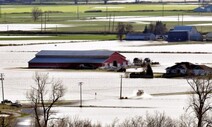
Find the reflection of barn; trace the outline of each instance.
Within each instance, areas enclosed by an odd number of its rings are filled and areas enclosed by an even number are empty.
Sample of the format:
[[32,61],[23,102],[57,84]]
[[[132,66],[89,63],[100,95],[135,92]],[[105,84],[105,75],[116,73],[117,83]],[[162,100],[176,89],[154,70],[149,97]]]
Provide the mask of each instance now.
[[36,54],[36,57],[29,61],[29,68],[88,68],[93,69],[104,66],[114,66],[118,67],[127,65],[127,61],[125,57],[117,52],[113,51],[102,51],[98,50],[80,51],[75,51],[47,50],[42,50]]
[[202,35],[197,31],[196,27],[192,26],[175,26],[174,29],[170,30],[168,34],[168,41],[171,42],[187,41],[202,41],[203,39]]

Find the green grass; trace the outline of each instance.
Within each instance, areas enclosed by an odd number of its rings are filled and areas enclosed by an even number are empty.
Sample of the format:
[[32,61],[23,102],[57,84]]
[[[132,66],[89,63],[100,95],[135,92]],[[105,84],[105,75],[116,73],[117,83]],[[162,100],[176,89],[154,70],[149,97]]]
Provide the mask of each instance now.
[[[49,29],[46,31],[50,31],[69,32],[105,32],[109,31],[109,21],[89,21],[85,19],[89,19],[99,17],[104,17],[109,15],[122,16],[160,16],[165,15],[163,16],[189,15],[200,15],[199,13],[194,13],[192,10],[198,6],[196,5],[170,5],[166,4],[163,6],[160,4],[123,4],[109,5],[97,4],[95,5],[78,5],[80,6],[72,5],[1,5],[1,10],[2,14],[0,19],[0,23],[5,24],[41,24],[40,20],[36,22],[32,21],[31,11],[33,7],[38,7],[44,11],[52,11],[52,13],[49,13],[47,17],[47,24],[60,24],[69,25],[66,27],[60,27],[58,26],[54,28]],[[78,39],[83,40],[87,38],[87,40],[91,40],[98,39],[102,40],[105,39],[114,39],[116,35],[112,36],[86,36],[78,37],[80,36],[70,37],[64,37],[66,36],[61,37],[41,38],[39,39],[57,39],[55,40],[64,39],[72,39],[70,40]],[[134,26],[134,31],[142,32],[146,24],[140,24],[133,22],[130,23]],[[172,28],[179,24],[181,25],[181,22],[179,23],[177,21],[173,22],[165,22],[168,29]],[[212,26],[203,27],[197,27],[198,30],[202,32],[210,32],[210,29],[212,29]],[[184,22],[184,25],[196,24],[205,23],[211,23],[209,22]],[[110,27],[110,32],[115,32],[116,27],[117,23],[116,21],[112,29],[112,23],[110,24],[111,28]],[[104,12],[86,13],[84,12],[88,10],[101,10]],[[77,6],[79,9],[79,14],[80,22],[77,18]],[[211,15],[210,13],[205,13],[201,15]],[[15,38],[19,40],[26,38]],[[55,11],[60,11],[60,13],[56,13]],[[32,40],[36,40],[36,38],[32,38]],[[162,10],[164,6],[164,13]],[[99,6],[101,8],[95,8]]]
[[0,111],[3,111],[1,112],[5,111],[14,110],[12,111],[17,111],[21,108],[18,108],[11,106],[3,104],[0,104]]
[[2,10],[1,9],[2,13],[22,13],[31,12],[32,8],[34,7],[38,7],[43,11],[56,11],[69,12],[76,13],[77,11],[77,7],[79,10],[79,12],[84,12],[90,10],[94,10],[111,11],[129,11],[148,10],[162,10],[164,6],[164,10],[191,10],[197,7],[197,5],[166,5],[162,6],[162,4],[125,4],[107,5],[97,4],[95,5],[77,5],[79,6],[73,5],[3,5],[1,6]]

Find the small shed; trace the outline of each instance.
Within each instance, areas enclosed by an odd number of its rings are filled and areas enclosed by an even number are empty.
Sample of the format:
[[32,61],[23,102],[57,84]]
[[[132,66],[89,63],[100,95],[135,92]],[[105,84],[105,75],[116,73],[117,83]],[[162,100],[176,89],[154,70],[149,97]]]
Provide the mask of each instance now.
[[125,39],[128,40],[152,40],[152,41],[156,39],[156,36],[152,33],[129,33],[127,34]]
[[84,51],[78,50],[74,51],[68,50],[43,50],[39,52],[38,52],[34,58],[28,62],[28,67],[31,68],[71,68],[76,69],[80,68],[91,69],[95,69],[99,67],[106,66],[111,66],[120,67],[125,66],[129,63],[128,62],[125,57],[119,53],[115,51],[95,50],[90,50]]
[[194,11],[195,12],[212,12],[212,5],[206,5],[208,6],[203,6],[195,8]]
[[208,41],[212,41],[212,32],[211,32],[207,34],[206,33],[205,39]]

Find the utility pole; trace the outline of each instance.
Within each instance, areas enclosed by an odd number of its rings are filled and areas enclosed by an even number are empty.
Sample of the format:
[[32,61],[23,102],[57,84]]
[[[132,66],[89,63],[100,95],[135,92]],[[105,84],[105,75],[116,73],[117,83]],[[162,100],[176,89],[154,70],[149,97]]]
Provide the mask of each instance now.
[[57,24],[55,28],[56,32],[56,36],[57,34]]
[[0,6],[0,19],[2,16],[1,9],[2,11],[1,6],[0,4]]
[[114,31],[114,26],[115,18],[115,14],[114,12],[113,18],[112,31],[113,33]]
[[178,27],[179,25],[179,21],[180,21],[179,17],[179,13],[178,16]]
[[4,100],[4,87],[3,83],[4,77],[3,78],[4,74],[2,73],[0,73],[0,78],[2,86],[2,103]]
[[164,16],[164,4],[162,0],[162,16]]
[[79,21],[79,5],[77,5],[77,18]]
[[4,22],[7,22],[6,12],[5,14],[4,12]]
[[120,79],[120,99],[122,99],[122,78],[123,78],[121,74]]
[[82,107],[82,88],[83,82],[79,82],[80,90],[80,107]]
[[109,27],[108,25],[109,29],[109,33],[110,32],[111,22],[111,14],[109,14]]
[[45,11],[45,33],[46,31],[46,27],[47,19],[47,15]]
[[106,19],[108,19],[108,7],[106,5]]
[[42,20],[43,14],[42,12],[41,15],[41,33],[43,29],[43,20],[42,22],[43,18]]
[[184,15],[182,13],[182,27],[184,23],[183,24],[184,20],[183,17],[184,19]]

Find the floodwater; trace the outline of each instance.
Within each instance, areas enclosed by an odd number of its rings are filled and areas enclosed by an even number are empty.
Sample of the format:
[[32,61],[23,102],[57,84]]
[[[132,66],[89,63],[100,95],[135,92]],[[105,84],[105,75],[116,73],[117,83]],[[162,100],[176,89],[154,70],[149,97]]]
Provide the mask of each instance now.
[[[0,72],[5,74],[4,86],[5,94],[5,98],[13,101],[18,100],[26,100],[26,93],[34,84],[32,77],[35,72],[48,72],[51,77],[62,79],[64,85],[66,88],[66,93],[63,99],[70,101],[77,102],[77,103],[63,107],[55,107],[54,110],[59,112],[54,115],[61,117],[67,116],[72,118],[75,117],[83,118],[92,120],[94,122],[99,122],[105,124],[111,124],[114,119],[120,119],[122,121],[127,118],[135,116],[142,116],[146,114],[146,112],[153,113],[156,111],[163,112],[169,116],[175,118],[177,118],[186,111],[184,110],[188,105],[188,95],[170,95],[162,96],[164,92],[169,94],[190,91],[190,88],[185,79],[167,79],[163,78],[145,79],[135,79],[123,78],[123,92],[122,96],[130,98],[129,99],[119,100],[120,92],[120,76],[125,74],[124,73],[110,72],[86,71],[69,70],[59,69],[27,69],[28,61],[33,58],[38,51],[43,50],[94,50],[99,49],[119,51],[131,51],[146,52],[153,51],[158,53],[121,53],[128,59],[131,61],[136,57],[140,58],[144,58],[148,57],[154,61],[161,63],[157,66],[153,66],[153,71],[158,72],[164,72],[166,67],[173,65],[177,62],[186,61],[201,64],[203,63],[212,66],[212,54],[206,54],[182,53],[185,52],[203,52],[211,53],[212,44],[174,45],[169,45],[155,46],[155,44],[164,44],[167,42],[135,41],[125,41],[121,42],[117,41],[94,41],[90,42],[84,41],[76,41],[76,43],[61,43],[58,40],[58,44],[44,44],[34,45],[12,46],[0,47]],[[89,106],[85,108],[71,107],[69,106],[78,106],[79,96],[79,82],[83,82],[82,91],[83,89],[83,106]],[[139,90],[144,90],[146,95],[142,97],[138,97],[134,94]],[[181,53],[159,53],[163,51],[170,52],[183,52]],[[46,41],[36,41],[41,43]],[[26,44],[27,40],[22,42]],[[156,96],[151,94],[159,94]],[[19,123],[23,125],[27,123]],[[21,43],[18,40],[17,43]],[[28,43],[32,43],[29,40]]]
[[[195,16],[183,15],[185,16],[180,15],[178,16],[116,16],[115,19],[116,22],[139,22],[137,23],[142,22],[149,23],[153,21],[160,21],[167,22],[171,22],[176,21],[174,22],[180,21],[178,22],[184,21],[182,22],[195,21],[212,21],[212,17],[210,16]],[[90,21],[108,21],[108,18],[104,17],[95,17],[97,18]]]
[[[141,2],[186,2],[184,1],[189,2],[194,2],[194,0],[138,0]],[[120,3],[131,2],[135,2],[135,0],[110,0],[107,2],[116,2]],[[195,1],[198,2],[197,0]]]
[[41,24],[43,25],[39,24],[0,24],[0,31],[7,31],[20,30],[25,31],[36,30],[40,30],[45,28],[50,29],[55,29],[56,31],[57,27],[75,27],[71,25],[54,24],[45,24],[47,25]]

